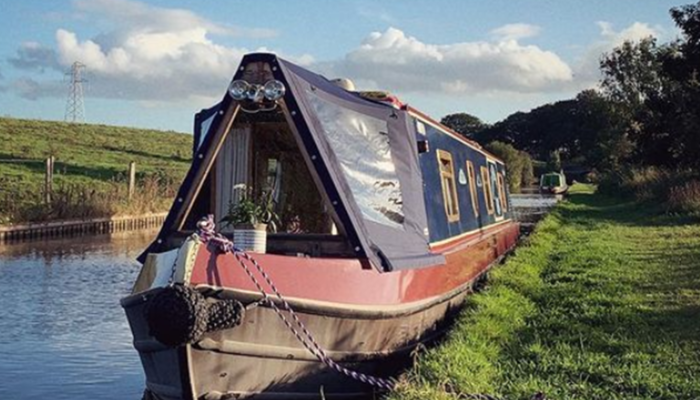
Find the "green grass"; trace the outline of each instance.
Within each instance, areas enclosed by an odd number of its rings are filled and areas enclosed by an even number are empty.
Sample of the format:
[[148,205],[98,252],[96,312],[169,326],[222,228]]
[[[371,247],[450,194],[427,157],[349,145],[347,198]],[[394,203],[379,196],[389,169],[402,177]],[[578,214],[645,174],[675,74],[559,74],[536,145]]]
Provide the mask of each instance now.
[[658,208],[628,203],[592,193],[592,188],[578,185],[574,188],[571,196],[540,223],[533,234],[506,263],[493,271],[486,289],[472,296],[453,330],[442,344],[420,355],[413,369],[407,373],[397,391],[388,396],[392,400],[457,398],[458,394],[485,393],[509,399],[529,399],[538,391],[553,399],[700,399],[700,226],[693,219],[663,214]]
[[[74,124],[59,122],[0,118],[0,223],[77,216],[82,212],[89,216],[126,212],[163,210],[167,208],[169,191],[180,182],[189,167],[192,137],[185,134],[100,125]],[[137,179],[142,187],[150,185],[148,199],[144,194],[140,200],[142,207],[125,207],[124,198],[128,165],[132,160],[137,164]],[[54,186],[58,192],[56,197],[63,203],[49,207],[42,204],[42,198],[45,166],[43,160],[52,155],[56,158]],[[27,163],[6,163],[3,159],[25,160]],[[95,208],[95,203],[111,203]],[[91,209],[86,211],[87,204]]]

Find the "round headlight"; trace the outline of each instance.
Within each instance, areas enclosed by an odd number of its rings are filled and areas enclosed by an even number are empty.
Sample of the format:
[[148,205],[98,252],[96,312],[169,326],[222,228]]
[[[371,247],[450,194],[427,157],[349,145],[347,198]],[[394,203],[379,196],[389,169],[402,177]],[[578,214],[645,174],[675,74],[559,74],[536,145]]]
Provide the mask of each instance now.
[[230,85],[228,90],[233,99],[240,101],[246,99],[248,90],[250,86],[246,81],[242,80],[234,80]]
[[269,80],[264,86],[264,96],[269,100],[274,101],[279,99],[285,95],[286,89],[283,83],[277,80]]

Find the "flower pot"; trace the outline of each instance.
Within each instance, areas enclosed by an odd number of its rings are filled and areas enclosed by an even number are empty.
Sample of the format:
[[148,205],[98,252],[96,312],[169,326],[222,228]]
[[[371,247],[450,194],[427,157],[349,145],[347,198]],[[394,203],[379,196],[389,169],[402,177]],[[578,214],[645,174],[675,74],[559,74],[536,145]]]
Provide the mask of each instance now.
[[248,251],[258,253],[266,253],[267,224],[257,224],[255,225],[238,225],[234,227],[233,237],[234,241],[234,246],[244,251]]

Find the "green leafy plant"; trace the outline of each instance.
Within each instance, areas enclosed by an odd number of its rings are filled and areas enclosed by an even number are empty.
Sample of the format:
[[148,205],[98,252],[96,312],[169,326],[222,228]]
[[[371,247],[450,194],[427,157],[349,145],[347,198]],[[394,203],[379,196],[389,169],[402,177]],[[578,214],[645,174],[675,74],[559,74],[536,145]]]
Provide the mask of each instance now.
[[275,210],[276,205],[272,191],[264,191],[258,196],[254,196],[248,190],[236,203],[232,202],[229,205],[229,209],[227,215],[221,220],[228,226],[241,227],[239,226],[254,227],[258,225],[266,225],[268,230],[276,233],[279,217]]

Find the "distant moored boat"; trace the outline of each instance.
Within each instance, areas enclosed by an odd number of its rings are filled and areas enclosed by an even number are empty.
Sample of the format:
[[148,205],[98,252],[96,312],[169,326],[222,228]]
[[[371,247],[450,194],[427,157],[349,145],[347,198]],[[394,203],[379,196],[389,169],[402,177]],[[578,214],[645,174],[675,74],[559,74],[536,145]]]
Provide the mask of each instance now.
[[541,192],[556,194],[562,194],[567,192],[569,188],[567,184],[565,174],[556,172],[551,172],[542,175],[540,179],[540,183],[539,187]]

